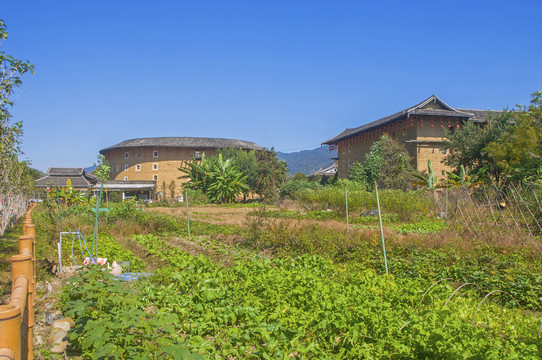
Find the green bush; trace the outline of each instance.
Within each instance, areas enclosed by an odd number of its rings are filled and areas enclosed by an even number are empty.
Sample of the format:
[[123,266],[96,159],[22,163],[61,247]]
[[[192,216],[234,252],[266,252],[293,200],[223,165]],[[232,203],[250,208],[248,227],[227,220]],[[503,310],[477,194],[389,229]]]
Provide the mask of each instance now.
[[[416,216],[431,214],[435,207],[434,201],[427,193],[420,191],[382,190],[379,194],[381,209],[384,214],[396,214],[403,220],[414,220]],[[319,210],[330,209],[344,217],[346,211],[345,206],[346,200],[344,187],[337,185],[316,190],[304,188],[296,193],[296,197],[304,207],[310,210]],[[376,196],[374,192],[369,192],[362,190],[352,190],[348,189],[348,209],[350,213],[359,213],[364,211],[377,209]]]
[[287,198],[292,199],[296,199],[297,193],[304,189],[321,189],[322,187],[321,185],[315,182],[309,182],[306,180],[294,180],[286,183],[280,187],[280,197],[283,199]]

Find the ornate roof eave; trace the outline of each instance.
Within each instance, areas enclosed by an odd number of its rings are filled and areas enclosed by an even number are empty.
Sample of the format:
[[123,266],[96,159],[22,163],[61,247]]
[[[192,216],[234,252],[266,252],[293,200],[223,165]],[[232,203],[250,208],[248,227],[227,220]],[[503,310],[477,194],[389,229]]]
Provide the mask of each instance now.
[[[450,116],[468,119],[474,116],[472,114],[454,109],[443,101],[436,95],[432,95],[431,97],[411,107],[356,128],[348,128],[336,136],[323,142],[322,145],[332,145],[342,140],[358,134],[387,124],[401,119],[410,117],[411,115],[426,116]],[[432,102],[439,103],[444,109],[424,109],[422,108]]]

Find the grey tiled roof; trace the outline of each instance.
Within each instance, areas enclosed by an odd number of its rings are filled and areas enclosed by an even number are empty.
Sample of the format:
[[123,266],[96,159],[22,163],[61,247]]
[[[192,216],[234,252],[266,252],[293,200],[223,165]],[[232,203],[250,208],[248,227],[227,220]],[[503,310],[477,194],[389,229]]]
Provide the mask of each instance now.
[[[405,118],[411,115],[434,116],[447,116],[468,119],[472,119],[475,121],[482,121],[490,110],[456,109],[448,105],[434,94],[432,96],[418,104],[406,109],[358,127],[346,129],[336,136],[321,143],[324,145],[330,145],[356,134]],[[424,109],[423,107],[432,102],[439,103],[443,109]]]
[[52,167],[54,168],[49,168],[47,176],[40,178],[36,180],[36,186],[39,188],[45,188],[62,187],[66,186],[68,178],[70,179],[72,187],[79,189],[87,189],[98,182],[97,178],[92,174],[88,173],[82,168],[68,168]]
[[321,175],[324,176],[329,176],[334,175],[337,171],[337,164],[332,164],[331,166],[324,168],[322,168],[312,173],[307,175],[307,177],[313,177]]
[[241,140],[217,138],[191,137],[153,137],[149,138],[139,138],[127,140],[99,151],[103,154],[111,150],[135,147],[176,147],[201,148],[239,148],[249,150],[262,150],[263,148],[252,142]]
[[109,185],[124,184],[143,184],[152,185],[156,182],[152,180],[108,180],[105,184]]
[[55,176],[55,175],[72,176],[80,176],[83,174],[84,168],[77,168],[57,167],[52,167],[50,168],[49,168],[47,174]]
[[497,114],[502,113],[502,111],[494,110],[469,109],[462,109],[458,108],[457,110],[467,113],[472,114],[472,117],[469,119],[475,122],[484,122],[489,114]]

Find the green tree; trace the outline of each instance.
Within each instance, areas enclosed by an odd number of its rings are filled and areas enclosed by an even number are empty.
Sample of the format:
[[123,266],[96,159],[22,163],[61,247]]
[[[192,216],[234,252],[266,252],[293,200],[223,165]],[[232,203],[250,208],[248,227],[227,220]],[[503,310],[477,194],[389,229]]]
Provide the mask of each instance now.
[[255,150],[247,151],[236,148],[231,149],[223,149],[221,152],[225,159],[232,159],[233,163],[246,177],[246,182],[249,187],[248,191],[253,192],[265,199],[271,199],[276,197],[278,193],[278,189],[287,179],[288,170],[286,162],[278,160],[276,152],[272,149]]
[[536,179],[542,171],[542,92],[538,91],[533,94],[529,105],[525,106],[518,105],[516,109],[512,111],[506,110],[499,114],[488,115],[484,124],[467,123],[459,129],[452,133],[447,133],[447,140],[444,145],[451,151],[445,160],[446,164],[456,168],[459,173],[461,165],[468,174],[476,174],[483,168],[487,168],[487,173],[498,183],[503,183],[510,180],[519,181]]
[[[13,123],[10,111],[14,104],[15,90],[20,87],[22,83],[21,76],[28,72],[33,73],[35,67],[27,61],[18,60],[7,54],[0,47],[0,166],[0,199],[2,206],[0,213],[0,236],[13,219],[23,215],[27,206],[26,198],[34,190],[34,183],[31,179],[27,162],[18,160],[22,152],[20,148],[22,133],[22,122]],[[7,39],[8,33],[4,22],[0,19],[0,45]]]
[[347,179],[362,183],[370,190],[374,189],[375,180],[380,188],[397,189],[407,189],[411,187],[413,168],[410,162],[410,156],[404,147],[396,141],[387,135],[384,135],[372,145],[369,154],[367,154],[363,163],[356,162],[352,165]]
[[486,166],[488,174],[498,181],[502,172],[496,165],[492,157],[487,150],[489,144],[499,141],[507,131],[511,124],[512,112],[506,111],[499,114],[493,114],[489,113],[486,117],[485,124],[476,124],[472,122],[467,122],[461,127],[452,132],[447,130],[446,135],[447,138],[444,143],[445,148],[449,151],[444,161],[446,165],[456,168],[458,172],[461,165],[464,167],[466,172],[474,174]]
[[[15,90],[22,85],[21,76],[28,72],[33,73],[35,67],[28,62],[15,59],[0,49],[0,67],[1,71],[0,76],[0,160],[1,194],[5,191],[9,192],[16,188],[21,188],[25,182],[21,175],[26,171],[27,165],[19,162],[17,157],[22,153],[20,148],[22,133],[22,123],[18,122],[12,123],[10,109],[14,104]],[[0,19],[0,45],[9,36],[4,22]]]
[[542,92],[538,91],[532,94],[532,98],[528,106],[518,106],[516,111],[512,113],[512,120],[511,124],[498,140],[489,143],[485,149],[488,155],[492,160],[495,169],[510,179],[521,181],[533,174],[541,172],[539,170],[542,166],[541,155],[542,157]]
[[102,183],[106,183],[109,179],[110,177],[111,167],[109,163],[103,155],[98,155],[97,157],[97,161],[98,162],[94,163],[95,169],[93,173]]
[[258,174],[255,189],[257,194],[267,199],[273,199],[278,197],[278,188],[287,180],[288,168],[286,162],[277,158],[277,153],[272,149],[264,149],[256,152],[256,157],[258,165]]

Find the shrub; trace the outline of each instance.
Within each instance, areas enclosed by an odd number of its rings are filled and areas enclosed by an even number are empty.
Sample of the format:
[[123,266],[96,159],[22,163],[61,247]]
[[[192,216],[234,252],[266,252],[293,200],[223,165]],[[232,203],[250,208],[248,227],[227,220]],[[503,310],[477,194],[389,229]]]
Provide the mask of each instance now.
[[306,180],[293,180],[283,185],[280,189],[280,196],[282,199],[286,198],[295,199],[297,195],[296,194],[303,189],[318,189],[323,187],[317,183],[313,182],[309,182]]

